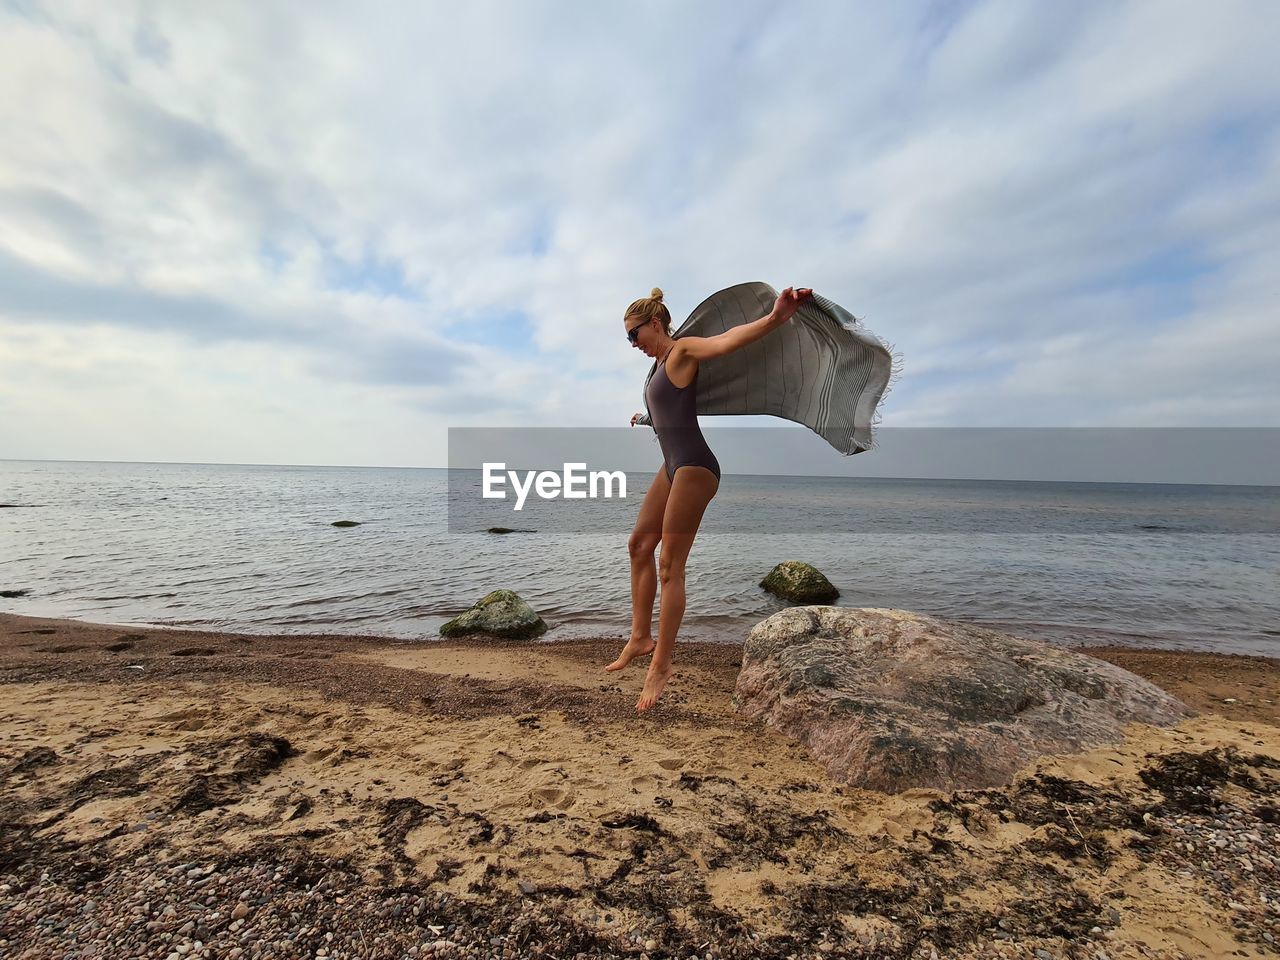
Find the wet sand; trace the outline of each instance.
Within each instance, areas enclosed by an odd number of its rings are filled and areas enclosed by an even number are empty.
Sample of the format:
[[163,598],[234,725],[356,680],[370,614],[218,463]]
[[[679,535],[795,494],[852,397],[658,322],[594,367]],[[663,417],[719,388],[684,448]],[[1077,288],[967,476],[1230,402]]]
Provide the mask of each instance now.
[[1131,725],[1125,743],[1031,764],[1005,789],[887,795],[832,784],[800,746],[734,712],[731,699],[741,653],[735,646],[679,643],[675,675],[654,712],[635,713],[647,659],[615,675],[600,671],[621,649],[622,637],[551,645],[487,641],[428,643],[346,637],[275,637],[145,629],[0,615],[0,956],[61,956],[87,945],[94,956],[728,956],[1025,957],[1265,957],[1280,953],[1266,937],[1280,938],[1280,661],[1266,658],[1106,648],[1086,651],[1155,681],[1201,713],[1172,729]]

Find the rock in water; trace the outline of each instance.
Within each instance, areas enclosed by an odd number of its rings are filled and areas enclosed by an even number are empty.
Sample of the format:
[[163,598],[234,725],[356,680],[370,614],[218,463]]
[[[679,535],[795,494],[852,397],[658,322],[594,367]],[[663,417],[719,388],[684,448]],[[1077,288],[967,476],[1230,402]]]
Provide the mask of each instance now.
[[509,638],[524,639],[540,635],[548,629],[547,625],[527,603],[514,592],[506,589],[499,589],[489,593],[468,610],[440,627],[440,634],[444,637],[459,636],[474,633],[487,633]]
[[805,745],[834,780],[891,794],[917,786],[945,790],[993,787],[1009,783],[1018,770],[1041,755],[1072,752],[1123,740],[1125,723],[1171,725],[1197,713],[1152,683],[1105,661],[1043,643],[900,610],[806,606],[783,610],[754,626],[747,640],[734,697],[735,708],[749,717],[758,718]]
[[331,526],[342,528],[347,528],[361,525],[360,522],[349,520],[339,520],[331,523]]
[[839,597],[839,592],[822,573],[812,566],[801,561],[789,560],[778,563],[758,585],[784,599],[804,604],[829,603]]

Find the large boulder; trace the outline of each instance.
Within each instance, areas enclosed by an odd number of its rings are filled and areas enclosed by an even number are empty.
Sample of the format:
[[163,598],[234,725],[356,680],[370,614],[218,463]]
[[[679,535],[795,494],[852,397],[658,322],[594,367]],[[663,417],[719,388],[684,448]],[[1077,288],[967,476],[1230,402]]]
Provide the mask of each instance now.
[[827,604],[839,597],[839,592],[824,574],[811,565],[798,560],[787,560],[777,564],[759,584],[764,589],[782,598],[793,602],[807,604]]
[[526,639],[540,635],[548,629],[547,625],[528,603],[511,590],[499,589],[489,593],[468,610],[442,625],[439,632],[442,637],[453,637],[476,633],[485,633],[507,638]]
[[1159,687],[1110,663],[1047,644],[900,610],[809,606],[786,609],[755,625],[747,639],[733,703],[741,713],[764,721],[805,746],[836,781],[890,793],[921,786],[945,791],[1007,785],[1018,770],[1041,755],[1072,752],[1123,740],[1126,723],[1170,725],[1196,713]]

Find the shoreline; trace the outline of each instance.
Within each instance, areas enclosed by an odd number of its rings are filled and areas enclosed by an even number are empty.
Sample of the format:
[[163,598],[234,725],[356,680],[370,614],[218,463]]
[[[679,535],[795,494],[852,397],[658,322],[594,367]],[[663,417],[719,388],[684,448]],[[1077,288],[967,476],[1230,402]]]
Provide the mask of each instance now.
[[756,956],[1025,957],[1037,948],[1057,957],[1275,956],[1280,932],[1280,709],[1280,659],[1118,647],[1075,648],[1155,681],[1201,714],[1170,729],[1131,724],[1126,742],[1036,761],[1003,789],[887,795],[832,783],[804,751],[761,723],[738,718],[730,702],[742,651],[729,644],[677,641],[674,676],[655,711],[634,713],[645,665],[603,674],[625,638],[535,643],[482,639],[425,642],[343,635],[267,635],[139,628],[0,614],[0,730],[4,731],[0,934],[10,955],[35,957],[97,941],[108,956],[473,956]]
[[[314,647],[323,661],[336,656],[383,650],[382,666],[393,667],[402,652],[504,648],[570,654],[585,664],[593,654],[609,663],[627,640],[625,636],[522,641],[483,636],[420,640],[384,635],[326,633],[268,633],[210,630],[164,625],[109,624],[72,619],[0,613],[0,643],[8,650],[15,635],[26,636],[32,649],[40,636],[59,636],[59,647],[70,641],[81,653],[99,646],[105,631],[116,637],[147,637],[149,654],[180,655],[187,649],[208,648],[223,656],[229,647],[235,647],[234,667],[247,651],[288,651],[280,655],[296,659]],[[1062,644],[1063,648],[1111,662],[1154,682],[1199,711],[1211,710],[1231,719],[1264,722],[1280,727],[1280,685],[1270,687],[1264,678],[1273,670],[1280,674],[1280,657],[1115,644],[1081,645]],[[740,645],[719,641],[689,641],[677,639],[676,681],[681,663],[736,673],[741,660]],[[161,660],[152,665],[166,677],[222,675],[221,670],[202,670],[208,663],[198,654],[184,654],[195,658],[180,664]],[[56,664],[35,657],[28,666],[40,676],[64,680]],[[430,663],[430,659],[411,658],[406,663]],[[997,625],[990,628],[1017,634],[1016,630]],[[0,669],[8,666],[7,652]],[[88,676],[81,667],[76,675]]]

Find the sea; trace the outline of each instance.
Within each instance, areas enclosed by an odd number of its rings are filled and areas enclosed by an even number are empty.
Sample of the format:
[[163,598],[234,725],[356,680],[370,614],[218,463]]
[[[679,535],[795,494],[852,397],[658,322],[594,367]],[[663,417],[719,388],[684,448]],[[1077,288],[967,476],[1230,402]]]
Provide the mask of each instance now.
[[[631,622],[629,535],[650,475],[628,475],[630,496],[611,505],[617,526],[604,532],[552,529],[496,534],[450,511],[448,469],[0,460],[0,593],[0,611],[153,628],[193,628],[261,634],[351,634],[437,641],[439,626],[495,588],[509,588],[525,598],[550,626],[542,640],[628,636]],[[840,591],[836,606],[899,608],[972,623],[1069,646],[1108,644],[1268,655],[1280,655],[1280,487],[724,475],[687,560],[683,638],[740,644],[756,623],[787,606],[758,585],[780,560],[801,559],[822,571]]]

